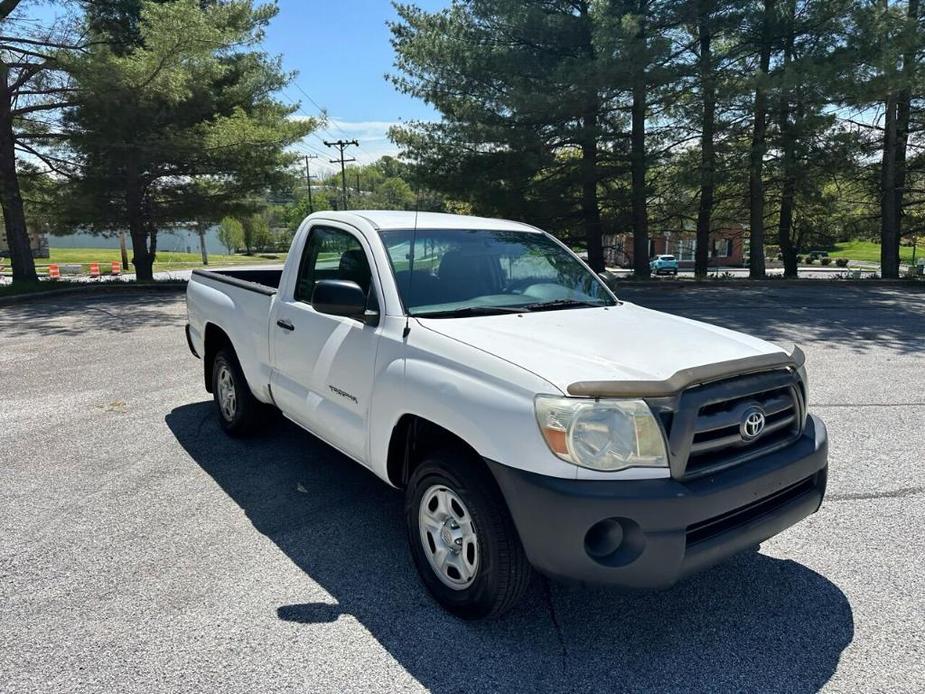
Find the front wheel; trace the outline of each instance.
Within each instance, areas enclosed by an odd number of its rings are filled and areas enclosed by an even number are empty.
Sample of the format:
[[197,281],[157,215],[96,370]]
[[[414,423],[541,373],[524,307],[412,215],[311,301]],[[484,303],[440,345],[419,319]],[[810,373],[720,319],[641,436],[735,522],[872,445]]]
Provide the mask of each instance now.
[[528,587],[532,571],[501,493],[490,474],[479,461],[455,452],[445,452],[429,458],[416,469],[406,489],[405,509],[409,543],[415,565],[422,580],[435,599],[447,610],[464,619],[479,619],[499,616],[513,607],[521,598]]
[[212,386],[213,396],[218,412],[220,425],[225,432],[231,436],[241,436],[253,431],[260,421],[260,404],[252,394],[234,352],[227,348],[219,351],[214,360],[212,372]]

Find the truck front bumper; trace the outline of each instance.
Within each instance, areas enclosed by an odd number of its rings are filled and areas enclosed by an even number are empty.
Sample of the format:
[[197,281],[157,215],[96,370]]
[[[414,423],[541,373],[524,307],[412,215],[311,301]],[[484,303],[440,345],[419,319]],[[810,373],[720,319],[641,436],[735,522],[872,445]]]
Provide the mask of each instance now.
[[821,420],[810,415],[802,438],[786,448],[711,475],[685,481],[670,479],[611,481],[562,479],[540,475],[487,461],[506,499],[529,560],[539,571],[554,577],[586,583],[617,585],[628,588],[664,589],[691,573],[704,569],[777,534],[815,512],[822,502],[827,482],[827,433]]

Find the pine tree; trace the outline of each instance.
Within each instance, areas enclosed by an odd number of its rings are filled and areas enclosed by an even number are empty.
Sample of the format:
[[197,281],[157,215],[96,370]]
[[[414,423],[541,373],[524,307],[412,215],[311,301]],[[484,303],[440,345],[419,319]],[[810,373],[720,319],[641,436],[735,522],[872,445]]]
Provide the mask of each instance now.
[[78,88],[78,103],[65,118],[70,144],[78,155],[81,175],[69,191],[71,220],[97,230],[128,229],[132,242],[133,262],[138,280],[151,280],[159,227],[209,217],[216,222],[227,214],[241,211],[242,204],[282,182],[295,156],[286,152],[286,147],[304,137],[316,124],[287,118],[296,108],[278,102],[270,95],[289,81],[277,61],[253,49],[276,10],[271,6],[253,7],[250,1],[201,4],[193,0],[160,3],[141,1],[137,43],[127,46],[98,45],[73,66]]

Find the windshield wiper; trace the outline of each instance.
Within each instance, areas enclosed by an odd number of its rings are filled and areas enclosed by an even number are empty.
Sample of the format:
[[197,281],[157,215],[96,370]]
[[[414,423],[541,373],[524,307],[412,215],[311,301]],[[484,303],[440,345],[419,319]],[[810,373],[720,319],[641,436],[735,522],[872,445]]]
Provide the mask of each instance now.
[[526,307],[494,306],[468,306],[454,309],[416,314],[412,314],[418,318],[445,318],[494,315],[521,313],[531,310]]
[[556,310],[565,308],[586,307],[598,307],[605,306],[606,304],[595,302],[572,299],[559,299],[546,302],[539,302],[525,305],[523,308],[532,311]]

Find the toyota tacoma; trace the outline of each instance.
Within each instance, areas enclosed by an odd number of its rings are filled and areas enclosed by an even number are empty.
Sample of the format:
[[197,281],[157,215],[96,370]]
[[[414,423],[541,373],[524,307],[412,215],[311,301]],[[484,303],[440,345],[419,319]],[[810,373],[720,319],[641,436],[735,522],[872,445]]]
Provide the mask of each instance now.
[[641,589],[661,589],[777,534],[818,510],[827,484],[827,436],[822,420],[808,413],[804,355],[731,330],[651,310],[618,299],[597,274],[556,238],[527,224],[484,218],[413,212],[316,212],[300,224],[284,267],[194,272],[187,290],[189,348],[202,362],[205,389],[213,395],[220,424],[230,436],[242,435],[260,426],[262,411],[270,407],[402,491],[410,554],[425,586],[445,609],[468,620],[496,616],[511,608],[524,593],[534,569],[557,579]]

